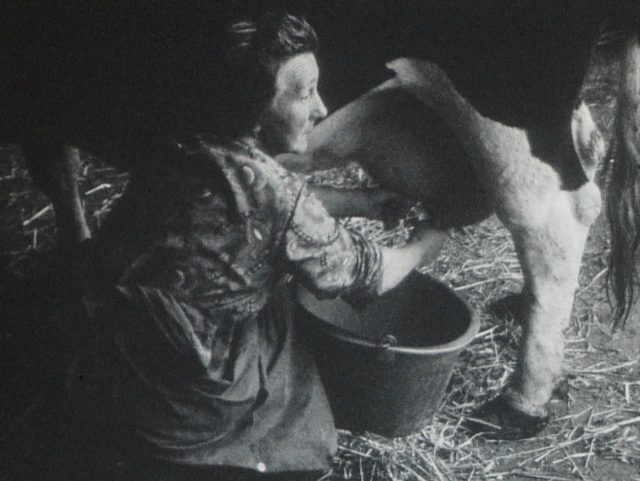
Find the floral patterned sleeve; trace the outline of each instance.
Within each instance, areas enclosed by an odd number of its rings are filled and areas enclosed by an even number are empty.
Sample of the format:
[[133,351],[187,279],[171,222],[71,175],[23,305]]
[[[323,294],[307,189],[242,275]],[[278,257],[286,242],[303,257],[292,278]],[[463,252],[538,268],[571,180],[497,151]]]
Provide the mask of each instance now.
[[381,280],[382,256],[380,247],[366,239],[360,234],[344,227],[331,217],[318,199],[304,187],[297,202],[285,235],[286,256],[291,266],[291,270],[306,287],[320,297],[334,297],[341,294],[352,293],[358,296],[374,294],[378,291]]

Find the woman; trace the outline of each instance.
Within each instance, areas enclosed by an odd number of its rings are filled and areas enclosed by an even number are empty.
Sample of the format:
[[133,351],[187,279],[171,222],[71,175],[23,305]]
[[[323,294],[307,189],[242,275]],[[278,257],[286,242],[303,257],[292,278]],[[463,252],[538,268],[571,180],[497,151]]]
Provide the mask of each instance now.
[[271,157],[283,152],[304,152],[312,125],[328,113],[317,92],[316,34],[304,20],[288,15],[267,14],[256,23],[242,22],[231,27],[233,42],[227,61],[233,81],[230,96],[236,113],[227,119],[226,134],[231,140],[202,135],[175,146],[164,167],[137,174],[96,240],[92,258],[93,270],[85,301],[98,334],[84,361],[80,360],[73,381],[75,398],[108,421],[119,445],[125,447],[137,479],[303,479],[303,471],[311,480],[327,469],[336,450],[336,434],[328,403],[313,362],[294,328],[286,280],[288,273],[320,296],[367,296],[381,294],[401,281],[412,269],[425,263],[441,238],[422,234],[400,249],[382,248],[338,224],[309,190],[302,178],[283,169]]

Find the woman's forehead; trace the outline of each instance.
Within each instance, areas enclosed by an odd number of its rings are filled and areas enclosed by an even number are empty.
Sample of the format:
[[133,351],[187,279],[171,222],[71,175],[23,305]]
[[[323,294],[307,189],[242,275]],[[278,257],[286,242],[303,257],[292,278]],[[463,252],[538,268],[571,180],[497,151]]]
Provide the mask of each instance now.
[[307,52],[290,57],[280,65],[276,75],[276,90],[296,89],[306,87],[312,84],[317,83],[319,71],[314,53]]

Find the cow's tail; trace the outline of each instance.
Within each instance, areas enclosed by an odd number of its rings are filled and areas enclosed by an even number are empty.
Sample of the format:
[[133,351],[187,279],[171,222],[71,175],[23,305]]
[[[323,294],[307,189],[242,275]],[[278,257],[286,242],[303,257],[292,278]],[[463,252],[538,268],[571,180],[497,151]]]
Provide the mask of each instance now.
[[615,324],[624,324],[630,313],[638,288],[638,253],[640,245],[640,28],[636,23],[629,33],[625,48],[615,127],[615,133],[607,169],[606,206],[611,232],[611,254],[609,258],[608,283],[610,291],[615,299],[616,309],[614,318]]

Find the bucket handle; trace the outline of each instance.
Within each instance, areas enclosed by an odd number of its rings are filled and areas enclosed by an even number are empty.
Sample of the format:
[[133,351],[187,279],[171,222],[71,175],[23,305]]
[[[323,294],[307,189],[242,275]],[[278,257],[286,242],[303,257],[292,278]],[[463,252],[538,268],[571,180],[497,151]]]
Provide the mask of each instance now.
[[386,334],[379,339],[377,343],[378,350],[378,360],[385,362],[394,362],[395,358],[395,352],[392,348],[398,346],[398,340],[394,335],[390,334]]

